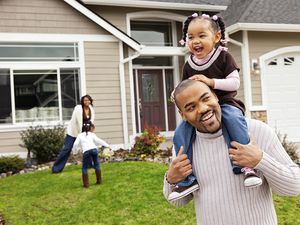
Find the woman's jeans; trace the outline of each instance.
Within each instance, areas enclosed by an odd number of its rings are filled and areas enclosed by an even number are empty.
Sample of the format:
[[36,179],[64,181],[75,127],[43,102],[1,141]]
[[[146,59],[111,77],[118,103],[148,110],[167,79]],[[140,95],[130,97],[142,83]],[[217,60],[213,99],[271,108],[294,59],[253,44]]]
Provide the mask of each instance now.
[[[243,114],[241,110],[234,106],[227,104],[221,104],[222,116],[222,133],[227,144],[230,149],[231,145],[231,141],[236,141],[241,144],[248,144],[250,140],[249,138],[248,131],[247,123]],[[187,155],[191,163],[193,162],[193,158],[192,151],[193,153],[192,145],[195,140],[196,136],[196,132],[195,128],[186,121],[182,121],[176,129],[174,134],[173,141],[176,154],[177,156],[181,146],[184,146],[184,151]],[[189,186],[196,180],[195,175],[191,174],[184,180],[178,183],[177,185],[182,186]],[[235,174],[241,174],[241,168],[237,166],[232,164],[232,169]]]
[[69,135],[66,135],[64,142],[64,145],[62,149],[57,157],[55,162],[52,168],[52,172],[54,173],[58,173],[62,171],[63,170],[66,163],[72,150],[73,145],[76,139],[76,138]]
[[85,151],[83,155],[82,166],[82,172],[83,174],[87,174],[88,173],[88,169],[90,165],[91,160],[93,161],[93,165],[95,170],[100,170],[100,162],[98,156],[98,151],[95,147],[95,149],[91,149],[87,151]]

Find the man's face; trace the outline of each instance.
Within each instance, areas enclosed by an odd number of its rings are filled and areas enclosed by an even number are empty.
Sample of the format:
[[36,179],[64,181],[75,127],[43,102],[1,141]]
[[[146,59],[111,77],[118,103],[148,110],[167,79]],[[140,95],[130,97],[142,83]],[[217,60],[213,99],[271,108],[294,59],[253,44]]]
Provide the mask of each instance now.
[[218,131],[221,127],[221,109],[217,98],[215,94],[211,92],[211,91],[207,85],[198,81],[193,84],[178,94],[177,94],[176,98],[177,106],[179,107],[182,118],[188,121],[192,125],[200,132],[205,133],[214,133]]

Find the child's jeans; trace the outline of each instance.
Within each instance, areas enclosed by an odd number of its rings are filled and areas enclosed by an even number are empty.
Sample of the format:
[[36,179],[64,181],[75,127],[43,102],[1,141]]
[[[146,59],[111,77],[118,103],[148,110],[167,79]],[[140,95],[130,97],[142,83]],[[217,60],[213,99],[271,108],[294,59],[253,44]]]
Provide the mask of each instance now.
[[82,172],[83,174],[87,174],[88,173],[88,169],[92,158],[94,169],[96,170],[100,170],[100,164],[98,156],[98,151],[95,147],[95,149],[91,149],[87,151],[84,152],[82,162]]
[[[248,144],[250,140],[249,137],[247,124],[244,116],[241,110],[234,106],[227,104],[221,104],[222,116],[222,133],[227,144],[229,148],[231,147],[230,142],[232,141],[236,141],[241,144]],[[181,146],[184,146],[184,151],[187,155],[191,163],[193,162],[193,151],[192,146],[194,141],[196,137],[196,132],[195,128],[186,121],[182,121],[175,131],[173,139],[174,147],[177,156]],[[189,186],[196,180],[195,175],[191,174],[184,180],[176,184],[182,186]],[[235,174],[241,174],[241,168],[237,166],[232,164],[232,169]]]

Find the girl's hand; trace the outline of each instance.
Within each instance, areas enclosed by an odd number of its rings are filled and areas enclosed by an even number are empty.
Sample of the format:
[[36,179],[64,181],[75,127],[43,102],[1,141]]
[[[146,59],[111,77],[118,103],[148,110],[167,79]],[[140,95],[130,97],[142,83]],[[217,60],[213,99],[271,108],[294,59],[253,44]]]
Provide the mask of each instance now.
[[197,75],[194,75],[188,79],[190,79],[200,81],[204,83],[209,86],[209,87],[214,88],[214,80],[209,78],[204,75],[200,74],[195,74]]

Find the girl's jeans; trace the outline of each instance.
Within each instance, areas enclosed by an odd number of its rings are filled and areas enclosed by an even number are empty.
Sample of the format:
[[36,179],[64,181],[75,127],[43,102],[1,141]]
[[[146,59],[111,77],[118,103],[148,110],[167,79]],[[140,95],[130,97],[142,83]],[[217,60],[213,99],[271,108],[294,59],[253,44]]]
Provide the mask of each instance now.
[[95,149],[91,149],[87,151],[84,152],[82,162],[82,172],[83,174],[87,174],[88,173],[88,169],[92,158],[94,169],[96,170],[100,170],[100,162],[98,156],[98,151],[95,147]]

